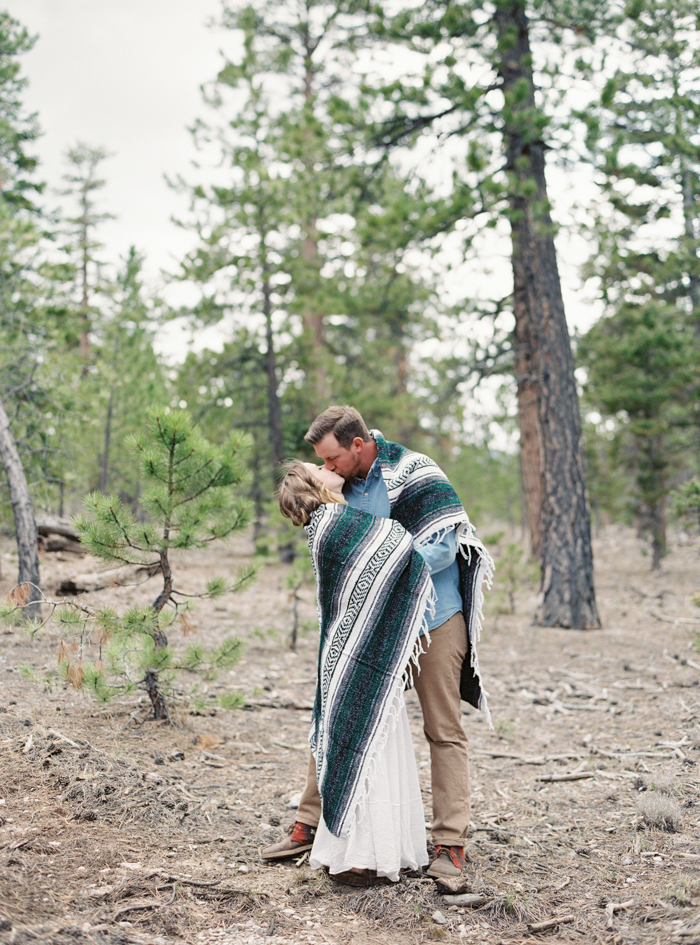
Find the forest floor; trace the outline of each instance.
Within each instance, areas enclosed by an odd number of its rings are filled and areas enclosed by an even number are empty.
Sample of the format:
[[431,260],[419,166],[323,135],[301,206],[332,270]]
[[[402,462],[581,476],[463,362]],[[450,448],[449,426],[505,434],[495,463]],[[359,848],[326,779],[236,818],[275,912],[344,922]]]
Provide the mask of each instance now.
[[[533,592],[515,594],[516,613],[502,614],[489,602],[479,657],[496,729],[490,731],[480,714],[466,708],[463,722],[470,738],[473,800],[466,883],[475,905],[449,899],[423,874],[406,875],[398,885],[359,891],[336,886],[305,862],[264,863],[258,850],[281,837],[303,785],[316,659],[315,604],[311,587],[301,590],[304,630],[293,653],[289,648],[291,614],[286,567],[271,561],[247,591],[202,606],[195,620],[201,638],[209,643],[235,632],[245,643],[242,659],[205,693],[241,690],[246,708],[178,715],[176,728],[148,720],[147,704],[136,695],[103,708],[72,688],[47,688],[25,677],[19,667],[29,663],[39,674],[56,666],[58,630],[49,626],[33,639],[22,629],[0,630],[0,942],[89,945],[249,943],[253,945],[410,945],[428,940],[485,945],[577,943],[688,945],[700,942],[700,654],[696,648],[700,613],[688,600],[700,587],[698,542],[675,543],[660,573],[652,573],[631,530],[609,526],[595,541],[598,604],[605,629],[586,632],[532,627]],[[245,539],[175,561],[184,589],[199,591],[212,573],[229,573],[248,558],[252,544]],[[50,597],[60,581],[99,568],[88,558],[50,553],[42,557],[42,581]],[[84,595],[80,603],[146,603],[157,595],[156,578],[138,589],[121,587]],[[428,820],[431,808],[428,755],[415,694],[407,696]],[[0,595],[9,592],[16,563],[5,541]]]

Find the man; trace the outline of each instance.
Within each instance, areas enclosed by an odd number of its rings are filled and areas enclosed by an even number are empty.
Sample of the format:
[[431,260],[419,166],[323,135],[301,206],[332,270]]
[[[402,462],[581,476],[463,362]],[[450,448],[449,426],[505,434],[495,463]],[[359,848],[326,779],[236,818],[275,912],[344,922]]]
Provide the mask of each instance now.
[[[331,406],[315,419],[305,437],[327,469],[345,479],[343,493],[349,505],[381,517],[396,519],[412,534],[415,548],[426,561],[436,594],[435,613],[427,618],[431,642],[419,659],[420,674],[414,676],[414,684],[421,706],[431,758],[434,857],[426,873],[440,880],[459,877],[465,865],[464,848],[469,826],[470,798],[467,737],[462,727],[460,697],[489,713],[481,686],[475,647],[480,631],[481,588],[484,578],[490,585],[493,563],[474,532],[453,488],[440,468],[428,457],[386,440],[377,430],[370,433],[358,411],[348,406]],[[283,859],[310,849],[321,814],[321,803],[316,783],[315,761],[311,758],[296,821],[286,839],[262,851],[264,859]]]

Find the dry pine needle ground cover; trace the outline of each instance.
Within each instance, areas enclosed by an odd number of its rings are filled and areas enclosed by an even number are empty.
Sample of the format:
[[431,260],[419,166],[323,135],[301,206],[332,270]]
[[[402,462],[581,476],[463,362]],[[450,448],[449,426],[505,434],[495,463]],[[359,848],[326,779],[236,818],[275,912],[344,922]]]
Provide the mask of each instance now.
[[[315,607],[311,588],[302,590],[306,629],[294,654],[288,648],[290,609],[285,567],[271,562],[250,590],[201,610],[195,621],[205,643],[235,632],[246,642],[242,662],[210,686],[210,693],[240,689],[248,699],[245,710],[180,714],[176,729],[148,721],[146,705],[135,698],[103,708],[71,689],[45,690],[19,673],[21,664],[54,669],[58,639],[50,628],[33,641],[20,628],[0,634],[0,943],[111,944],[128,943],[382,944],[439,940],[449,943],[650,943],[700,944],[700,654],[694,647],[700,614],[689,602],[700,577],[697,541],[674,546],[661,574],[651,574],[631,531],[610,527],[596,541],[597,592],[605,629],[591,633],[531,627],[534,597],[516,594],[517,614],[500,614],[488,608],[480,658],[496,729],[490,732],[478,713],[464,711],[471,746],[473,799],[467,895],[450,899],[422,875],[407,875],[396,887],[342,891],[303,862],[269,865],[259,860],[259,848],[278,839],[292,816],[307,762],[306,738],[316,662]],[[176,562],[192,592],[199,589],[213,572],[234,570],[252,549],[245,541]],[[41,577],[50,594],[62,580],[97,569],[88,559],[46,554]],[[414,693],[407,697],[428,816],[430,808],[428,756]],[[96,591],[84,599],[119,605],[152,599],[154,586]],[[3,553],[1,593],[8,593],[16,567],[7,542]]]

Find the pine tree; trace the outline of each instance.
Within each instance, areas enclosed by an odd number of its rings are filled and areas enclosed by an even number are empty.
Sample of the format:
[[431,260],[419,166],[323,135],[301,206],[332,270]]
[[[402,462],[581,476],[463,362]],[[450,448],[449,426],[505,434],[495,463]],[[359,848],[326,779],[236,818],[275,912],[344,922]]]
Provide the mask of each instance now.
[[101,492],[117,491],[123,500],[137,504],[139,484],[128,453],[122,445],[126,436],[137,431],[139,419],[150,405],[166,401],[166,387],[163,369],[153,347],[158,300],[149,299],[145,294],[142,279],[143,256],[132,246],[119,272],[97,335],[94,347],[94,372],[90,378],[89,387],[93,390],[94,404],[105,412],[98,427],[103,430],[102,447],[99,457],[99,474],[97,489]]
[[[652,567],[658,567],[665,550],[666,494],[673,484],[672,471],[688,473],[698,468],[697,397],[700,386],[700,143],[697,131],[700,108],[700,25],[694,3],[647,0],[634,4],[621,35],[627,52],[610,73],[606,73],[599,103],[585,112],[589,133],[587,141],[605,199],[600,201],[591,232],[596,247],[587,272],[596,278],[608,317],[585,338],[580,355],[589,372],[589,388],[594,406],[618,420],[617,433],[628,470],[634,475],[638,520],[652,539]],[[630,386],[626,396],[622,388],[623,377]],[[605,378],[603,365],[613,372]]]
[[688,446],[688,424],[687,405],[691,402],[696,365],[692,334],[678,326],[673,307],[653,299],[624,302],[615,313],[597,323],[580,342],[580,356],[587,369],[588,377],[585,387],[589,402],[607,416],[615,418],[619,428],[626,433],[627,448],[617,452],[636,481],[635,495],[637,519],[643,532],[651,537],[652,569],[657,570],[666,551],[666,504],[671,472]]
[[[82,541],[91,553],[110,564],[140,564],[162,575],[163,587],[148,609],[133,608],[118,619],[111,612],[98,614],[98,627],[109,637],[116,637],[122,652],[136,651],[140,686],[148,692],[155,719],[170,719],[168,699],[168,672],[175,664],[165,631],[177,616],[186,616],[188,596],[175,587],[170,558],[171,549],[184,550],[202,548],[217,540],[225,539],[246,525],[246,504],[234,495],[245,479],[244,456],[246,437],[234,431],[219,448],[206,440],[185,411],[149,410],[145,434],[129,437],[129,445],[139,459],[144,486],[140,505],[149,518],[145,521],[124,507],[117,497],[95,493],[85,498],[86,514],[75,519]],[[217,596],[240,585],[252,575],[248,570],[232,583],[214,577],[207,583],[207,596]],[[107,684],[98,671],[94,688],[103,690]],[[233,653],[237,647],[225,643],[222,651]],[[127,656],[123,672],[128,676],[129,660]]]
[[4,466],[14,518],[19,564],[19,583],[29,585],[28,603],[25,614],[31,620],[39,616],[40,579],[34,511],[24,466],[10,422],[15,420],[17,404],[31,391],[41,358],[38,342],[43,332],[36,323],[38,251],[40,237],[35,200],[42,187],[34,177],[37,161],[26,150],[39,133],[35,117],[24,115],[21,94],[27,82],[21,75],[18,57],[34,44],[27,31],[4,11],[0,11],[0,347],[2,351],[2,364],[0,368],[0,460]]
[[[459,225],[468,248],[478,227],[506,219],[510,225],[513,289],[510,304],[515,324],[512,341],[517,389],[524,495],[532,546],[542,565],[542,600],[537,619],[540,624],[585,628],[599,626],[593,582],[592,556],[581,429],[573,361],[559,277],[545,167],[545,152],[556,147],[554,119],[566,81],[565,66],[576,51],[581,57],[607,13],[608,4],[555,2],[543,5],[522,0],[456,3],[433,0],[390,16],[376,5],[375,34],[383,39],[402,44],[423,57],[424,68],[375,86],[381,98],[375,128],[375,144],[385,149],[420,145],[422,136],[432,135],[432,141],[464,139],[454,170],[452,193],[433,217],[436,236]],[[495,311],[502,311],[508,292],[494,298]],[[552,41],[533,50],[533,37]],[[536,51],[542,63],[535,72]]]
[[592,235],[597,238],[598,250],[589,271],[600,279],[603,298],[609,305],[624,297],[627,287],[640,281],[653,282],[660,297],[675,303],[700,333],[700,139],[697,128],[700,115],[700,28],[696,4],[687,0],[641,0],[633,6],[633,13],[624,30],[625,55],[603,86],[599,103],[583,115],[589,128],[588,144],[607,200],[596,217]]
[[79,327],[79,353],[84,365],[82,373],[86,374],[91,357],[91,334],[95,317],[99,317],[99,308],[96,307],[103,287],[102,268],[97,252],[102,246],[95,233],[100,224],[114,217],[111,213],[97,211],[96,192],[104,187],[106,181],[97,175],[98,166],[110,155],[105,149],[79,142],[68,150],[66,156],[69,169],[64,176],[67,186],[62,192],[64,196],[71,197],[77,205],[77,214],[65,220],[68,226],[68,242],[65,247],[76,275],[77,302]]
[[215,119],[194,128],[199,144],[220,150],[225,175],[220,185],[193,187],[191,221],[198,243],[183,264],[181,277],[202,284],[204,297],[193,313],[200,324],[222,322],[230,333],[223,352],[188,359],[180,389],[189,405],[195,385],[217,418],[225,401],[237,425],[248,425],[255,439],[254,462],[271,476],[283,454],[303,449],[303,434],[316,413],[331,401],[349,400],[405,435],[421,427],[411,392],[412,354],[416,341],[432,329],[422,312],[432,292],[405,258],[407,246],[400,233],[413,209],[394,170],[388,166],[369,186],[351,156],[364,140],[360,115],[356,108],[360,90],[348,86],[339,58],[352,52],[364,24],[348,3],[311,0],[298,7],[290,3],[264,3],[255,7],[224,5],[223,26],[241,31],[245,47],[240,61],[225,63],[207,100],[216,108]]

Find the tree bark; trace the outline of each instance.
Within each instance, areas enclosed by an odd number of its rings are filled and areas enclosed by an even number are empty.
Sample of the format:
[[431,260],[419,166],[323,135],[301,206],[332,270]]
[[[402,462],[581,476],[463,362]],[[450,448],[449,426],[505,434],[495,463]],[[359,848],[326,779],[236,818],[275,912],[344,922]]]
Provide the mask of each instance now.
[[539,417],[539,382],[533,366],[533,346],[530,329],[529,302],[526,291],[527,277],[523,258],[514,252],[512,258],[514,274],[514,313],[515,317],[514,346],[521,459],[522,493],[531,554],[540,561],[542,553],[543,461],[542,452],[542,441]]
[[[170,720],[168,704],[159,679],[159,672],[154,669],[148,669],[145,673],[143,682],[151,702],[154,720]],[[160,554],[160,568],[163,578],[163,589],[151,606],[156,615],[160,613],[171,597],[173,586],[172,573],[166,548]],[[151,633],[157,651],[167,648],[168,643],[167,636],[156,622],[156,627]]]
[[30,584],[30,591],[28,601],[24,608],[24,614],[28,620],[40,619],[40,577],[36,522],[25,474],[4,406],[0,402],[0,460],[4,467],[7,479],[14,519],[19,563],[18,584]]
[[[587,499],[581,429],[573,361],[560,284],[545,179],[544,145],[538,126],[541,117],[536,108],[528,23],[523,2],[516,1],[498,6],[495,15],[501,58],[499,68],[505,98],[503,134],[509,183],[519,403],[526,413],[520,418],[527,454],[523,456],[524,485],[528,520],[536,516],[537,490],[541,488],[540,537],[540,559],[542,567],[542,600],[535,619],[541,625],[586,629],[600,626],[595,599],[589,511]],[[539,453],[539,475],[535,465]],[[533,546],[539,541],[535,530]]]

